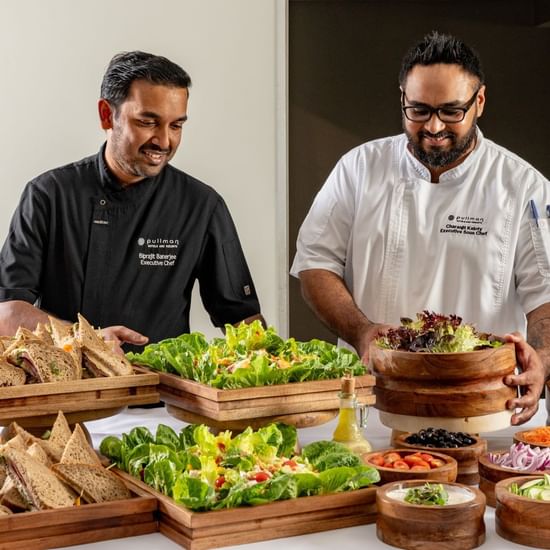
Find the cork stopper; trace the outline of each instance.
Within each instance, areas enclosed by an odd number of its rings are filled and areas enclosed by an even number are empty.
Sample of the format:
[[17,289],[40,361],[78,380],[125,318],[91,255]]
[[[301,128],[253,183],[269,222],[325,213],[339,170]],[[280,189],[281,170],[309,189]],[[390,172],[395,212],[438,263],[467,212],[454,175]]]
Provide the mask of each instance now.
[[341,378],[341,390],[343,394],[354,394],[355,392],[355,379],[352,375],[346,374],[345,376]]

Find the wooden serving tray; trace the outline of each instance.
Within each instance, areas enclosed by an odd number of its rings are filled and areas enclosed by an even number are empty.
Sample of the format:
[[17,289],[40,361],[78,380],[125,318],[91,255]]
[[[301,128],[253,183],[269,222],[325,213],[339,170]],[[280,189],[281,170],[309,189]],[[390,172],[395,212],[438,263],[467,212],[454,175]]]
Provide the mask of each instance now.
[[[313,381],[227,390],[215,388],[171,374],[159,372],[159,390],[162,400],[169,405],[217,421],[243,420],[311,412],[338,410],[341,379]],[[355,388],[358,399],[362,404],[371,405],[376,401],[373,392],[375,377],[367,374],[355,378],[356,382]],[[145,367],[135,367],[146,372],[153,372]]]
[[59,411],[62,410],[70,424],[109,416],[129,405],[140,405],[156,403],[160,400],[158,388],[159,378],[156,373],[139,371],[130,376],[106,377],[85,379],[63,382],[33,384],[0,388],[0,425],[7,425],[14,420],[23,426],[44,426],[51,427]]
[[205,512],[194,512],[176,503],[171,499],[124,472],[115,470],[130,486],[134,484],[138,488],[153,495],[158,499],[160,532],[188,550],[200,550],[267,540],[372,523],[376,521],[376,486],[353,491],[320,496],[302,497],[262,505]]
[[156,513],[158,506],[157,499],[133,484],[127,484],[133,494],[133,498],[98,504],[85,504],[68,508],[31,512],[24,512],[0,517],[0,548],[7,550],[39,550],[62,547],[146,534],[158,531]]

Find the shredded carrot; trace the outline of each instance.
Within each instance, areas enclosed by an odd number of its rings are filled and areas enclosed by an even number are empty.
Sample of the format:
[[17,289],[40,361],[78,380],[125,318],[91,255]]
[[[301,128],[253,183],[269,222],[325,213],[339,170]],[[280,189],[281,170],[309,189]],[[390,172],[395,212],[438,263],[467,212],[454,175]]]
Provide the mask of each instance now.
[[533,429],[528,431],[523,434],[523,439],[530,444],[538,445],[550,445],[550,426],[546,427],[542,427]]

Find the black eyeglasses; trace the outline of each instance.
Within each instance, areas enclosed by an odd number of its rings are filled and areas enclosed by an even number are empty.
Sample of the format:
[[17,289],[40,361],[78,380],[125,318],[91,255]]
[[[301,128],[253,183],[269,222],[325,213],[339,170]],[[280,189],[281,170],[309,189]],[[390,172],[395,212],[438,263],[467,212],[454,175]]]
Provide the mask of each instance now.
[[404,104],[406,97],[405,92],[402,90],[401,99],[402,111],[407,119],[413,122],[427,122],[435,113],[442,122],[449,123],[458,123],[464,120],[466,113],[473,105],[480,88],[477,88],[470,100],[461,107],[433,107],[425,104],[421,104],[406,106]]

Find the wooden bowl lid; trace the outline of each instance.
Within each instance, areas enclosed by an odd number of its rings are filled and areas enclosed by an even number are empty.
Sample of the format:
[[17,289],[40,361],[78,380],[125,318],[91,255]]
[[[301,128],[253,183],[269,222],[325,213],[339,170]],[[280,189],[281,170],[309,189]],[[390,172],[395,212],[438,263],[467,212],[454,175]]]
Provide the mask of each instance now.
[[400,377],[404,379],[408,378],[443,381],[473,380],[505,376],[507,374],[513,374],[516,364],[514,344],[508,343],[496,348],[488,348],[469,352],[453,353],[441,353],[413,352],[383,349],[378,346],[375,342],[371,342],[369,349],[369,366],[374,374]]

